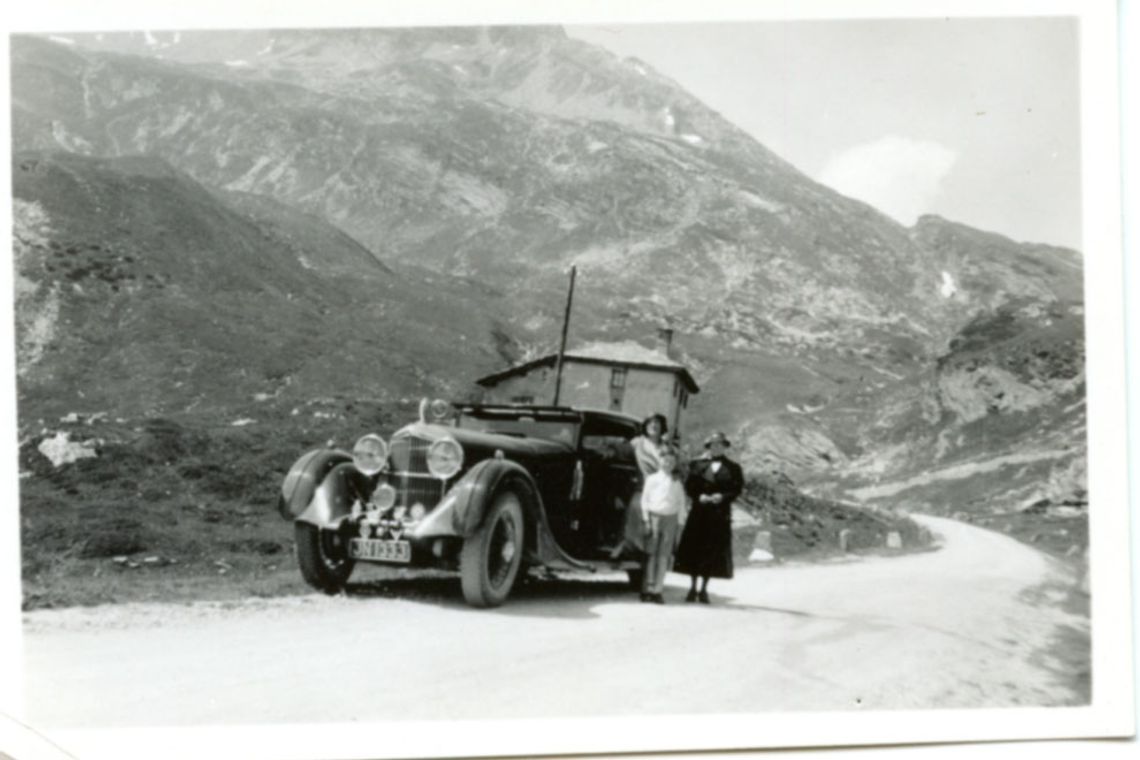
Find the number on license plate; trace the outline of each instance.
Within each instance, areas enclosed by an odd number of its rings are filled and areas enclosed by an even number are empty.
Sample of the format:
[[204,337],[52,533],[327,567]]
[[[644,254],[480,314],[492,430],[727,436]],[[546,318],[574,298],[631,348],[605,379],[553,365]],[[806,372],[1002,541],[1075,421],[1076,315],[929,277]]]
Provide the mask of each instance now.
[[350,554],[353,558],[380,561],[407,563],[411,561],[411,544],[407,541],[355,538],[350,540]]

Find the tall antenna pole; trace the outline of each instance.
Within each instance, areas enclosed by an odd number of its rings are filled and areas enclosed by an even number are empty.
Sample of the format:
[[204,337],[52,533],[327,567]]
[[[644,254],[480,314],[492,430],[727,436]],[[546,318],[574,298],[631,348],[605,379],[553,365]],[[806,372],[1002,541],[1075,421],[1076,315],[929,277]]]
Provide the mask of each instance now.
[[560,346],[557,358],[555,386],[553,401],[554,407],[559,404],[564,359],[573,295],[576,272],[576,266],[572,266],[570,270],[570,281],[562,329]]

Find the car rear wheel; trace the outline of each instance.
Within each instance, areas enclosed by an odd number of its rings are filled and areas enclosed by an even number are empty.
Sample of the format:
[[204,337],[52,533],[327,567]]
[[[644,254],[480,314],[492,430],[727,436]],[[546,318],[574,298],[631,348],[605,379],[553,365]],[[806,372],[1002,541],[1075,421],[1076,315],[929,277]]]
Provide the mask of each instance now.
[[508,488],[496,494],[482,526],[472,535],[465,540],[460,553],[460,572],[463,595],[469,605],[482,608],[498,606],[506,600],[518,575],[523,553],[524,523],[521,499],[515,491]]
[[354,567],[354,562],[348,555],[348,543],[339,532],[319,528],[311,524],[297,521],[295,525],[296,553],[299,567],[303,578],[311,587],[330,594],[336,593],[343,589]]

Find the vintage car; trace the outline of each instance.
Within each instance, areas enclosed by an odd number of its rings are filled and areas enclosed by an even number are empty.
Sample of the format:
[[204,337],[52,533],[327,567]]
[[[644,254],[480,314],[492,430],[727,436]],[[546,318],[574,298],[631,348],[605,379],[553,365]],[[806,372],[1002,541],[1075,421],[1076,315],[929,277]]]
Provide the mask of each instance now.
[[351,453],[328,447],[307,452],[295,462],[283,481],[279,507],[282,516],[295,522],[296,554],[302,577],[313,587],[332,594],[344,587],[357,561],[397,566],[458,570],[465,601],[476,607],[494,607],[506,600],[518,576],[531,568],[595,572],[625,570],[636,584],[641,569],[636,559],[619,551],[626,506],[642,484],[630,441],[639,432],[639,421],[623,414],[563,407],[452,404],[438,400],[420,405],[420,420],[396,431],[387,442],[376,433],[361,436]]

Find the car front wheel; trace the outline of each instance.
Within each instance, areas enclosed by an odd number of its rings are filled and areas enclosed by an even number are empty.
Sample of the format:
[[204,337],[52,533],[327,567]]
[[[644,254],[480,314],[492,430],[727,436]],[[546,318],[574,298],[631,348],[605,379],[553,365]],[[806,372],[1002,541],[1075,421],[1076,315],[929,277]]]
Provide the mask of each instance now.
[[518,575],[523,553],[524,521],[520,497],[514,490],[504,489],[497,494],[481,527],[464,541],[460,554],[460,574],[464,599],[472,606],[482,608],[498,606],[506,600]]
[[348,555],[348,546],[342,535],[334,531],[326,530],[305,522],[295,522],[295,536],[297,560],[303,578],[313,588],[331,594],[341,591],[353,570],[354,562]]

